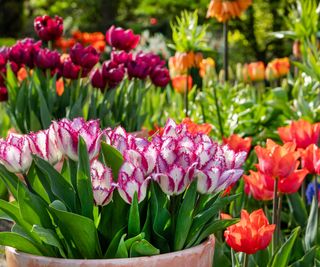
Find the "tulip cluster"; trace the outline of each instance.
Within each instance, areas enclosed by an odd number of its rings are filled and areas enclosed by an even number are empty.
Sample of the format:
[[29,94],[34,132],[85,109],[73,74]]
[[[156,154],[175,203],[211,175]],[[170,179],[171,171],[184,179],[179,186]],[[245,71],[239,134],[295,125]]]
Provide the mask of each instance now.
[[[86,144],[91,165],[91,176],[95,205],[106,205],[111,201],[113,191],[117,189],[124,202],[131,203],[136,193],[139,202],[143,201],[147,195],[148,184],[152,180],[156,181],[167,195],[177,195],[183,193],[193,180],[197,180],[198,193],[205,194],[221,191],[239,179],[244,171],[240,168],[246,157],[246,152],[235,153],[227,146],[221,146],[214,142],[206,135],[202,133],[190,133],[187,129],[187,124],[178,125],[173,121],[169,119],[161,134],[155,135],[151,141],[128,134],[120,127],[102,130],[99,126],[99,121],[94,120],[86,122],[80,117],[71,121],[66,119],[54,121],[48,129],[26,135],[10,134],[7,139],[0,141],[0,163],[4,165],[8,171],[16,173],[27,173],[32,163],[32,153],[53,165],[66,158],[78,162],[78,143],[81,136]],[[117,182],[114,182],[114,178],[110,169],[98,160],[102,140],[119,151],[123,157],[123,162],[118,172]]]

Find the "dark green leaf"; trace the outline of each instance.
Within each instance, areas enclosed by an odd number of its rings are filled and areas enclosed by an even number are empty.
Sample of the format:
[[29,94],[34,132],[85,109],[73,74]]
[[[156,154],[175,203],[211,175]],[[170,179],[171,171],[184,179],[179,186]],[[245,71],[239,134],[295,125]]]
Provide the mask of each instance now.
[[102,152],[104,160],[107,166],[111,168],[112,170],[113,176],[115,181],[117,181],[118,174],[119,170],[122,165],[124,160],[122,155],[118,150],[111,146],[103,142],[102,141],[101,146]]
[[140,220],[139,209],[137,192],[135,192],[132,203],[131,204],[129,212],[128,231],[128,238],[133,237],[139,234],[140,232]]
[[124,240],[126,236],[126,234],[123,234],[121,238],[118,246],[117,251],[115,255],[115,258],[128,258],[128,253]]
[[316,197],[314,194],[312,201],[310,212],[306,229],[305,238],[305,244],[308,251],[313,245],[315,245],[317,240],[318,222],[319,217],[318,216],[318,210],[319,210],[318,206],[318,202]]
[[131,247],[130,252],[130,257],[134,257],[149,256],[158,255],[160,254],[160,250],[155,247],[146,240],[144,238],[143,240],[134,242]]

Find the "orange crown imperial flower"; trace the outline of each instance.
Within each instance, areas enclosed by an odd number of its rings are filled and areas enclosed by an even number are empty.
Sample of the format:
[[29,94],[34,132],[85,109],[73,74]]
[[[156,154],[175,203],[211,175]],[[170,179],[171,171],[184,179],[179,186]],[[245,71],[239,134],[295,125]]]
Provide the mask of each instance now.
[[255,211],[250,214],[245,210],[241,210],[241,218],[239,222],[227,228],[227,229],[224,233],[225,240],[228,245],[238,252],[243,252],[249,254],[254,254],[258,251],[267,248],[272,238],[273,233],[275,229],[275,224],[269,224],[269,223],[262,209],[260,209]]
[[175,91],[179,93],[184,93],[186,90],[187,84],[188,82],[188,90],[189,92],[192,88],[193,80],[192,82],[192,77],[189,75],[180,75],[182,76],[177,76],[173,78],[172,79],[172,85]]

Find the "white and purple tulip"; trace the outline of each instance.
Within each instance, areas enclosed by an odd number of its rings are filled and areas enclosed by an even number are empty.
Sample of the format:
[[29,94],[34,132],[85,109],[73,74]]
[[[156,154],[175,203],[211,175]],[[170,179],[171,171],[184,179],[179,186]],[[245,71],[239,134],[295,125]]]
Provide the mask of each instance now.
[[58,147],[62,152],[66,156],[75,161],[79,160],[78,159],[78,149],[79,135],[83,138],[87,146],[89,157],[90,160],[94,159],[98,154],[100,150],[100,145],[103,134],[99,126],[99,120],[91,120],[86,122],[83,118],[77,118],[71,121],[67,119],[63,119],[59,121],[53,121],[53,127],[56,135]]
[[51,164],[54,165],[61,160],[62,156],[62,152],[58,149],[56,135],[52,125],[46,130],[42,130],[35,133],[30,133],[28,136],[30,143],[31,153],[34,154],[47,161]]
[[111,169],[103,165],[100,161],[96,160],[94,160],[90,168],[90,172],[93,191],[93,195],[95,203],[98,206],[104,206],[110,203],[112,199],[113,193],[114,190],[116,186],[113,182],[112,172]]
[[15,173],[26,173],[30,167],[32,162],[32,158],[29,140],[26,135],[22,135],[10,133],[6,140],[0,140],[0,163],[4,165],[8,171]]

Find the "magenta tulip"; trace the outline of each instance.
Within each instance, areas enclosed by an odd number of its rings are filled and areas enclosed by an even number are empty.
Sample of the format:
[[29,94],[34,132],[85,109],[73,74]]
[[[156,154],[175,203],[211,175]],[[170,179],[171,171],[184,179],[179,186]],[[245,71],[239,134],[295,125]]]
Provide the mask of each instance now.
[[105,78],[104,78],[102,74],[102,70],[100,69],[96,69],[92,72],[91,79],[91,83],[93,87],[98,88],[102,90],[104,90],[106,86],[107,82]]
[[71,49],[70,52],[70,56],[73,63],[82,67],[90,70],[96,65],[99,60],[100,55],[99,54],[95,48],[91,46],[83,47],[80,43],[76,43]]
[[119,27],[112,26],[107,30],[106,35],[106,40],[108,44],[117,49],[127,51],[134,49],[138,44],[140,40],[140,36],[139,35],[135,35],[131,29],[125,30]]
[[124,51],[112,51],[111,54],[111,61],[116,63],[118,64],[122,64],[126,65],[128,62],[132,60],[132,54]]
[[152,82],[155,86],[164,87],[169,83],[171,79],[170,76],[169,72],[167,68],[163,68],[163,67],[158,66],[152,70],[150,74],[150,78]]
[[60,64],[59,71],[60,75],[66,78],[75,80],[79,78],[80,72],[80,66],[76,65],[72,62],[70,58],[69,58],[65,60]]
[[47,15],[43,15],[45,16],[40,16],[35,18],[34,23],[34,28],[37,34],[41,40],[46,41],[50,41],[55,40],[62,36],[63,30],[63,20],[61,17],[57,16],[53,18]]
[[40,49],[36,54],[34,58],[34,62],[36,67],[43,69],[54,69],[59,67],[60,63],[60,55],[56,50],[54,51],[52,51],[46,48],[44,49]]
[[8,93],[7,88],[3,85],[2,87],[0,83],[0,102],[6,102],[8,99]]

